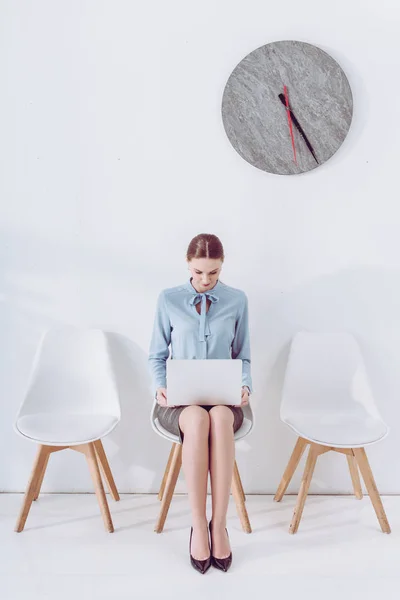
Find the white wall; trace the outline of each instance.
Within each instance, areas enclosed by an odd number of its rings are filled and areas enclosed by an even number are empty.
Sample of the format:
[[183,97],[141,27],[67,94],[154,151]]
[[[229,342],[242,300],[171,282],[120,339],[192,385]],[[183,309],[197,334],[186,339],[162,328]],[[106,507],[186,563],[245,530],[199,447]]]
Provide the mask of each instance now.
[[[15,434],[11,424],[21,400],[35,347],[44,326],[66,323],[101,327],[113,332],[122,384],[123,423],[104,441],[120,491],[156,492],[170,448],[150,429],[147,355],[157,294],[163,288],[181,284],[187,277],[185,250],[192,236],[204,231],[219,234],[227,250],[222,282],[244,289],[249,297],[254,386],[253,407],[258,421],[254,433],[237,446],[237,458],[246,491],[274,493],[296,437],[279,422],[280,394],[290,338],[299,328],[348,329],[360,339],[379,406],[392,431],[388,438],[370,449],[370,459],[381,492],[400,493],[399,443],[400,395],[400,300],[399,122],[400,10],[395,0],[323,3],[319,0],[268,2],[261,0],[149,1],[145,2],[77,0],[67,2],[4,0],[1,6],[1,176],[0,336],[1,432],[0,490],[17,491],[25,489],[36,447]],[[316,44],[336,58],[348,76],[354,95],[354,121],[343,147],[326,165],[302,177],[271,176],[250,166],[236,154],[225,135],[220,114],[222,91],[232,69],[245,55],[262,44],[281,39],[295,39]],[[86,465],[81,455],[65,452],[52,456],[43,491],[92,491]],[[310,490],[315,493],[351,492],[347,461],[336,455],[321,457]],[[289,491],[298,490],[298,473]],[[182,476],[177,490],[186,490]]]

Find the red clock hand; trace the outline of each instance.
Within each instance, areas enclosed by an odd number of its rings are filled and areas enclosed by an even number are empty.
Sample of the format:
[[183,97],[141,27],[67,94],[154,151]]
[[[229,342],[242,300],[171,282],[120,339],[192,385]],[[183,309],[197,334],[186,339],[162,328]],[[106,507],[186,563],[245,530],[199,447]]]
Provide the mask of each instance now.
[[284,85],[284,92],[286,104],[287,114],[290,133],[291,138],[294,157],[294,163],[297,165],[296,151],[293,132],[290,111],[287,87],[288,86]]

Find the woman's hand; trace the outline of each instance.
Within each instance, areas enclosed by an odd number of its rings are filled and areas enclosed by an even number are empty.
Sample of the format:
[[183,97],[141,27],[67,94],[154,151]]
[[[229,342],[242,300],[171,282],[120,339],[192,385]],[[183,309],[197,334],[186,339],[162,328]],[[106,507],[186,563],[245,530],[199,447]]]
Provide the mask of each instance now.
[[241,406],[245,406],[249,404],[249,395],[248,388],[245,386],[243,386],[242,389],[241,402]]
[[162,406],[166,407],[167,405],[167,389],[165,388],[158,388],[157,390],[156,399],[159,405]]

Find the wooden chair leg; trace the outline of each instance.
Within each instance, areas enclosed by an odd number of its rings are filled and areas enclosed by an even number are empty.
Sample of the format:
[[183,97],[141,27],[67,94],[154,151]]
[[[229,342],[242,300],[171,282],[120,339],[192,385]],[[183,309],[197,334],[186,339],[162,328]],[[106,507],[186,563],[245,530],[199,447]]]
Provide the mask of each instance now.
[[21,532],[24,528],[31,506],[33,500],[36,494],[38,488],[38,484],[48,459],[50,451],[48,447],[44,445],[40,445],[37,452],[31,476],[27,487],[22,506],[15,528],[15,532]]
[[289,530],[289,533],[294,534],[297,532],[301,518],[305,503],[312,477],[315,467],[318,455],[318,447],[312,443],[310,447],[304,472],[297,500]]
[[274,500],[278,502],[282,499],[290,482],[303,454],[308,442],[304,438],[299,437],[297,441],[294,449],[287,465],[275,496]]
[[355,497],[360,500],[364,497],[363,496],[361,484],[357,462],[355,458],[354,451],[353,451],[352,455],[347,454],[346,456],[349,468],[353,486]]
[[234,466],[234,471],[236,474],[240,491],[242,496],[243,502],[247,501],[246,500],[246,497],[244,491],[237,464],[236,460],[235,459]]
[[84,445],[84,452],[86,456],[94,486],[96,495],[99,503],[105,527],[108,532],[112,533],[114,530],[113,524],[106,497],[100,473],[99,466],[97,461],[94,443],[89,443]]
[[100,439],[94,442],[94,446],[96,451],[97,457],[109,490],[111,495],[115,501],[119,501],[120,497],[109,465],[107,457],[105,453],[103,445]]
[[33,499],[34,502],[38,499],[42,485],[45,474],[50,456],[50,452],[48,452],[45,458],[44,464],[42,470],[42,471],[38,479],[37,484],[36,490]]
[[[233,473],[231,489],[235,502],[238,514],[241,522],[242,528],[245,533],[251,533],[252,531],[247,511],[244,500],[244,495],[240,480],[238,469],[234,465]],[[236,466],[236,460],[235,463]]]
[[162,532],[169,509],[171,501],[182,464],[182,445],[177,443],[175,446],[170,468],[168,474],[161,503],[160,512],[154,531],[158,533]]
[[170,452],[166,467],[164,473],[159,492],[158,497],[160,501],[162,500],[168,475],[171,465],[173,457],[176,444],[174,443],[173,442]]
[[381,527],[382,531],[389,534],[391,531],[383,505],[376,485],[368,459],[364,448],[355,448],[353,451],[363,478],[369,495],[371,500]]

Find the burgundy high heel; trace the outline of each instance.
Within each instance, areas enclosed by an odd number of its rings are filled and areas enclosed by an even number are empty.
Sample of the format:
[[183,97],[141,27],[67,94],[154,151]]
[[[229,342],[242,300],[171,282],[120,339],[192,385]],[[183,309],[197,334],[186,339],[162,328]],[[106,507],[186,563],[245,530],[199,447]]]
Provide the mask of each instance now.
[[[212,520],[209,524],[210,538],[211,564],[216,568],[221,570],[227,572],[230,567],[232,563],[232,551],[229,556],[225,558],[219,558],[215,557],[212,553],[212,535],[211,526]],[[225,529],[229,540],[229,536],[226,528]]]
[[201,574],[205,574],[206,571],[210,568],[211,564],[211,553],[210,551],[210,555],[207,559],[203,560],[199,560],[194,558],[191,553],[191,543],[193,530],[192,526],[191,529],[189,545],[190,560],[192,567],[201,573]]

